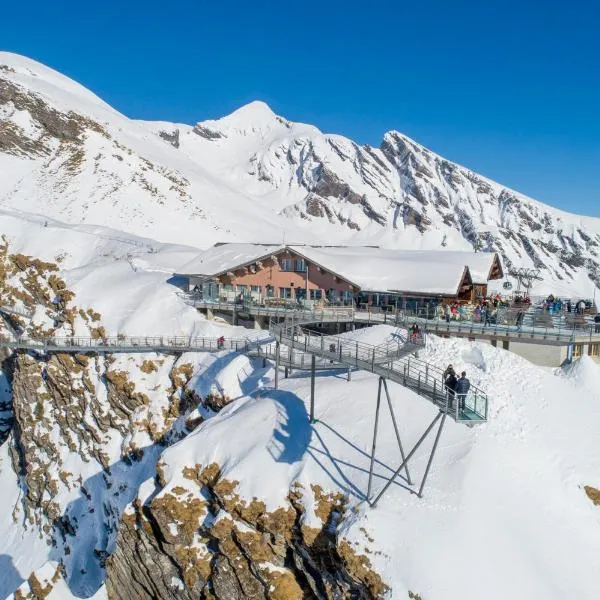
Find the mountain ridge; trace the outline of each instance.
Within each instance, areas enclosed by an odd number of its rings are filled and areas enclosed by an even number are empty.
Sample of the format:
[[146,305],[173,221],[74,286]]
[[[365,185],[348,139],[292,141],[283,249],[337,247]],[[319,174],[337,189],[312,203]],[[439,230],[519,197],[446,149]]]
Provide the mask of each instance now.
[[219,241],[279,242],[285,237],[312,244],[325,240],[354,245],[375,243],[385,247],[464,250],[475,247],[500,253],[508,267],[538,268],[545,281],[543,287],[560,294],[589,294],[593,284],[600,285],[600,219],[565,212],[515,191],[427,149],[403,133],[393,130],[384,133],[380,146],[361,145],[341,135],[324,133],[311,124],[295,123],[278,115],[263,101],[252,102],[225,116],[190,125],[129,119],[82,86],[54,70],[12,53],[0,54],[0,206],[36,213],[70,222],[93,223],[160,240],[207,247]]

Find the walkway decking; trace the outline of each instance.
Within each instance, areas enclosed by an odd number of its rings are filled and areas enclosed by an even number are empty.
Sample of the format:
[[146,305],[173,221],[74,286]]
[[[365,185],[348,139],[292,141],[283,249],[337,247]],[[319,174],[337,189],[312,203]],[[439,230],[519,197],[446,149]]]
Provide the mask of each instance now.
[[27,319],[31,319],[33,315],[33,311],[28,311],[21,309],[0,305],[0,313],[13,316],[17,316],[22,317]]
[[[436,405],[440,410],[458,422],[477,423],[487,421],[487,394],[473,386],[462,409],[452,400],[443,384],[443,376],[441,370],[412,356],[424,346],[424,337],[412,340],[400,337],[396,340],[377,346],[340,336],[319,335],[305,329],[306,325],[346,321],[356,315],[347,310],[313,312],[303,311],[288,312],[282,323],[271,323],[271,337],[256,340],[229,338],[220,344],[217,337],[182,337],[174,336],[136,337],[122,336],[102,338],[80,337],[58,337],[35,339],[0,340],[0,346],[11,349],[44,352],[89,353],[135,353],[156,352],[165,353],[236,351],[275,360],[276,365],[309,370],[332,368],[359,369],[376,374],[413,390]],[[288,349],[287,356],[281,350],[282,345]]]
[[318,311],[300,311],[290,307],[267,306],[229,302],[216,302],[200,300],[191,295],[182,295],[186,303],[197,308],[230,314],[281,319],[306,313],[321,315],[321,322],[351,322],[373,324],[383,323],[396,326],[403,325],[409,326],[416,323],[425,331],[437,334],[535,343],[558,344],[600,342],[600,327],[590,323],[583,324],[558,320],[545,321],[536,320],[527,315],[521,328],[509,322],[486,324],[467,321],[446,321],[432,316],[428,317],[401,310],[395,311],[357,310],[353,307],[331,307]]
[[421,396],[428,399],[457,422],[478,423],[487,421],[488,402],[487,393],[472,385],[463,407],[449,394],[443,383],[443,370],[411,356],[425,346],[423,337],[413,342],[406,340],[392,348],[388,345],[384,348],[380,346],[373,346],[342,337],[303,334],[298,340],[297,331],[304,323],[299,323],[297,319],[289,319],[271,329],[276,341],[292,349],[296,349],[318,357],[332,360],[342,365],[367,371],[411,389]]

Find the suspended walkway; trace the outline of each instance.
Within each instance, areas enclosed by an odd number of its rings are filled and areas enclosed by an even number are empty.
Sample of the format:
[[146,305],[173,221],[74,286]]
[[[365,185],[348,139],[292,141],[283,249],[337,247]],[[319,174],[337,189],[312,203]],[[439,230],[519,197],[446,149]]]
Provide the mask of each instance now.
[[5,315],[16,316],[22,317],[27,319],[31,319],[33,315],[33,311],[29,311],[22,309],[0,305],[0,313]]
[[550,319],[529,312],[525,313],[521,324],[517,324],[518,311],[503,311],[495,321],[487,324],[468,320],[452,320],[448,322],[440,318],[433,312],[424,310],[412,311],[399,309],[394,311],[375,308],[359,310],[353,306],[345,307],[326,307],[319,311],[298,309],[298,305],[291,304],[282,306],[276,306],[247,303],[203,300],[191,294],[179,294],[186,303],[197,308],[215,313],[225,313],[237,316],[283,319],[302,313],[321,314],[321,322],[342,322],[351,323],[403,325],[409,326],[415,323],[428,332],[443,335],[462,336],[472,338],[565,345],[574,342],[600,342],[600,327],[586,319],[578,319],[574,315]]
[[[450,418],[457,422],[471,425],[486,422],[488,413],[487,394],[473,385],[465,396],[456,398],[445,387],[441,370],[414,356],[425,344],[425,337],[419,335],[407,338],[405,333],[398,331],[394,339],[380,345],[371,345],[346,336],[317,334],[306,327],[348,319],[348,315],[341,312],[321,312],[297,311],[280,321],[270,323],[270,336],[256,340],[233,338],[164,336],[146,337],[121,336],[99,338],[85,337],[54,337],[38,339],[0,339],[0,346],[11,349],[41,352],[94,353],[120,353],[155,352],[166,353],[235,351],[275,361],[275,389],[279,387],[280,367],[311,371],[310,420],[315,423],[315,402],[316,370],[344,368],[349,374],[353,368],[363,370],[379,376],[368,489],[365,498],[374,507],[383,494],[398,477],[403,477],[407,488],[421,496],[446,418]],[[388,388],[388,380],[410,389],[433,404],[438,409],[436,415],[412,449],[405,454],[399,429]],[[402,460],[397,470],[380,491],[372,497],[372,485],[382,401],[384,391]],[[414,484],[408,469],[409,461],[432,431],[436,431],[426,468],[419,484]]]

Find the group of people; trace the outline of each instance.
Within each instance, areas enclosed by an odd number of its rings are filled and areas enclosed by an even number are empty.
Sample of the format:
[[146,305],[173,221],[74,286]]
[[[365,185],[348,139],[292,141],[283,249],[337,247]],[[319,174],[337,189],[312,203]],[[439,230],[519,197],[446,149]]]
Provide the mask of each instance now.
[[452,364],[449,364],[443,374],[443,378],[444,384],[448,393],[450,409],[456,396],[461,411],[465,408],[465,401],[471,385],[466,376],[466,372],[462,371],[460,377],[458,377]]
[[490,299],[485,299],[476,305],[473,311],[473,321],[482,323],[486,326],[497,323],[498,313],[498,303]]
[[557,298],[551,293],[544,302],[544,309],[551,314],[561,313],[565,311],[569,314],[574,313],[582,316],[587,308],[586,301],[582,299],[574,301],[570,299],[564,301],[560,298]]
[[503,300],[500,294],[496,294],[480,300],[474,305],[454,303],[450,304],[439,304],[437,308],[437,315],[448,322],[453,321],[467,321],[480,322],[486,325],[494,324],[498,316],[498,310],[503,307],[508,306],[507,302]]

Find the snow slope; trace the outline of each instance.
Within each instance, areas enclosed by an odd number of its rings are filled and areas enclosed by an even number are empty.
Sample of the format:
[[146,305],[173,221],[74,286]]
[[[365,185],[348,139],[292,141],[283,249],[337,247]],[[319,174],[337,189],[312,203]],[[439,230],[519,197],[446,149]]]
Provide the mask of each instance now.
[[[586,387],[600,383],[600,366],[584,361],[585,377],[556,377],[512,354],[489,346],[431,337],[425,357],[442,368],[450,361],[459,369],[466,369],[474,382],[489,390],[492,400],[489,424],[471,429],[448,421],[423,499],[412,495],[395,484],[374,510],[364,505],[377,378],[367,374],[356,374],[350,383],[332,376],[320,377],[317,383],[317,424],[311,428],[307,416],[310,382],[303,374],[282,381],[281,391],[262,389],[233,403],[162,454],[169,489],[190,484],[181,474],[185,465],[221,464],[225,478],[239,482],[235,492],[248,499],[260,498],[270,511],[287,505],[287,492],[295,481],[308,490],[312,484],[347,494],[356,510],[341,526],[341,534],[366,553],[392,589],[389,598],[406,598],[410,589],[431,600],[564,598],[568,596],[591,600],[600,594],[597,566],[600,549],[600,513],[585,495],[582,485],[600,485],[600,456],[596,442],[600,413],[597,397],[585,393]],[[392,383],[391,392],[407,448],[411,446],[436,412],[433,407],[410,392]],[[375,486],[377,492],[399,463],[399,455],[389,417],[381,425]],[[431,441],[418,452],[410,469],[414,478],[423,471]],[[221,379],[231,379],[231,374],[221,373]],[[230,431],[244,432],[232,439]]]
[[[431,336],[421,357],[443,368],[451,361],[458,370],[466,369],[472,382],[490,392],[490,423],[473,428],[447,422],[423,498],[418,499],[396,484],[373,510],[364,504],[377,380],[369,374],[355,373],[350,382],[336,373],[320,372],[316,387],[318,424],[311,426],[307,415],[311,381],[301,372],[280,381],[281,390],[272,391],[273,368],[236,354],[167,356],[121,355],[112,360],[95,359],[80,386],[81,369],[73,369],[66,403],[53,396],[68,372],[60,359],[49,364],[21,356],[19,369],[30,369],[19,381],[34,381],[45,368],[52,385],[40,378],[39,389],[20,393],[19,417],[31,473],[42,472],[51,479],[41,500],[55,503],[63,521],[77,524],[77,536],[57,536],[57,546],[48,545],[37,524],[25,518],[23,493],[27,488],[13,466],[12,439],[0,446],[0,515],[0,567],[0,598],[6,597],[34,573],[38,580],[51,580],[61,560],[67,573],[55,583],[50,598],[105,597],[105,573],[98,558],[115,549],[120,515],[134,499],[162,498],[174,489],[191,489],[183,468],[218,463],[226,480],[237,481],[236,493],[245,500],[260,499],[270,511],[288,506],[290,487],[297,482],[304,491],[304,525],[317,528],[319,503],[312,486],[346,495],[351,508],[338,527],[339,538],[364,555],[390,588],[388,598],[406,598],[409,590],[429,600],[593,598],[600,593],[597,566],[600,553],[600,513],[583,491],[584,484],[600,488],[600,452],[598,448],[600,367],[586,357],[569,369],[552,373],[503,350],[462,340],[446,340]],[[0,229],[6,232],[11,251],[37,255],[48,261],[59,260],[60,274],[74,291],[77,306],[98,310],[109,331],[142,334],[148,332],[247,335],[250,331],[204,320],[180,300],[166,278],[195,254],[194,248],[157,242],[101,227],[81,226],[5,210],[0,215]],[[430,403],[393,383],[389,386],[406,448],[416,441],[436,411]],[[381,419],[375,483],[376,492],[400,462],[390,418]],[[216,394],[232,401],[217,414],[192,404],[175,409],[187,396],[178,393],[185,387],[201,398]],[[374,345],[396,337],[393,327],[380,326],[346,334]],[[415,479],[424,468],[431,441],[418,451],[409,469]],[[143,399],[112,388],[124,375]],[[186,435],[186,422],[200,417],[206,420]],[[162,490],[155,489],[157,460],[161,465]],[[106,414],[117,423],[97,428]],[[46,522],[40,507],[31,517]],[[133,448],[144,452],[132,461]],[[66,441],[78,439],[74,451]],[[171,444],[158,443],[164,434]]]
[[508,268],[539,267],[544,280],[533,293],[589,296],[600,281],[600,220],[559,211],[502,186],[432,152],[396,131],[386,133],[379,147],[362,146],[342,136],[323,133],[311,125],[295,123],[274,114],[263,102],[253,102],[220,119],[203,121],[195,125],[134,121],[115,111],[82,86],[34,61],[7,52],[0,55],[0,206],[46,215],[66,222],[104,225],[167,242],[184,243],[205,248],[220,240],[283,243],[319,242],[380,245],[391,248],[469,250],[476,246],[500,252]]
[[[91,308],[102,314],[102,323],[108,335],[151,336],[201,336],[217,337],[221,335],[246,337],[256,335],[242,327],[232,328],[217,321],[207,321],[193,308],[189,306],[177,295],[178,289],[169,283],[172,274],[198,254],[198,248],[173,244],[166,244],[103,227],[83,225],[70,225],[59,221],[22,212],[4,209],[0,211],[0,230],[8,244],[10,253],[28,255],[59,264],[61,275],[75,295],[75,302],[85,310]],[[85,336],[89,333],[81,330],[74,333]]]

